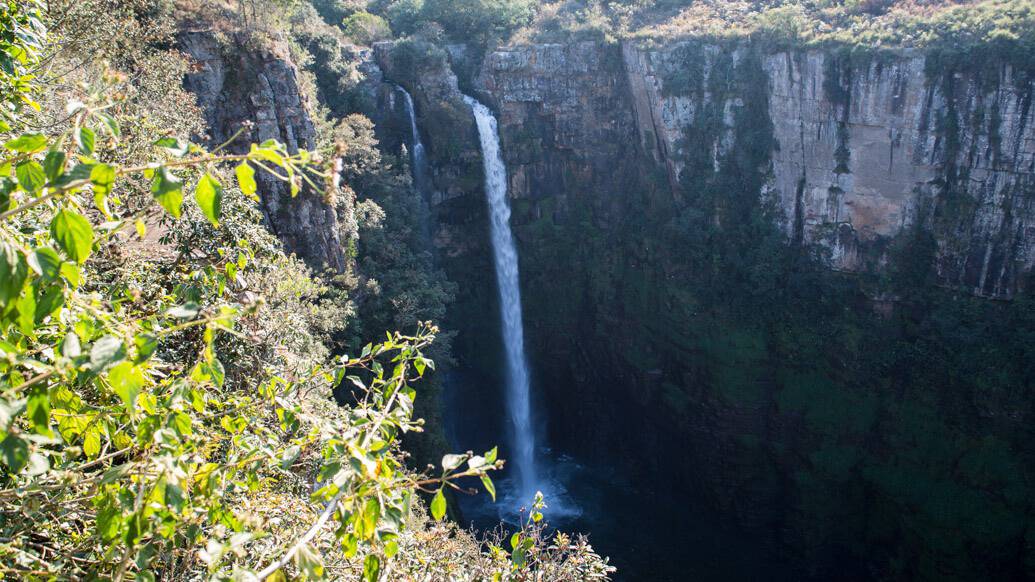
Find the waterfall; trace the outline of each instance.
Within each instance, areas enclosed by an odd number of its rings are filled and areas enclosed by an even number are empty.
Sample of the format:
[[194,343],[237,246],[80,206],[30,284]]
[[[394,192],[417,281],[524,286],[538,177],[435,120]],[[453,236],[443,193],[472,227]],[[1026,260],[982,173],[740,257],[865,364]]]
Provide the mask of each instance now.
[[530,382],[525,352],[516,246],[509,223],[510,211],[507,195],[506,170],[501,156],[496,120],[489,109],[471,97],[464,96],[465,101],[471,106],[477,123],[484,164],[485,190],[490,210],[491,234],[497,282],[499,292],[503,340],[506,354],[506,400],[511,423],[512,442],[511,463],[515,470],[519,499],[529,500],[539,486],[535,463],[535,438],[530,407]]
[[411,144],[410,149],[412,174],[415,187],[418,193],[427,198],[428,194],[426,190],[427,180],[426,181],[427,169],[424,147],[421,141],[420,134],[417,125],[414,104],[411,95],[402,87],[397,85],[396,88],[403,96],[410,124],[411,134]]

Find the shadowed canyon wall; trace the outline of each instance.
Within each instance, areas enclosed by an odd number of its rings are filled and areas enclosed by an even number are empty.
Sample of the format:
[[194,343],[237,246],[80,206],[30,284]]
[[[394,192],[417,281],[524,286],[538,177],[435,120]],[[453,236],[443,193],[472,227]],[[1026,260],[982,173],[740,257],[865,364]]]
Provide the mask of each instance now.
[[[1033,409],[1035,304],[1027,290],[1035,257],[1035,141],[1031,72],[1011,61],[904,52],[861,55],[838,50],[782,52],[749,43],[640,45],[587,42],[506,47],[478,56],[473,50],[404,40],[363,50],[312,42],[317,97],[339,118],[358,110],[375,120],[383,151],[398,152],[409,129],[394,83],[410,91],[430,166],[431,240],[436,262],[458,287],[444,327],[458,331],[453,346],[461,391],[448,414],[457,418],[500,418],[498,395],[485,386],[501,386],[498,320],[477,132],[461,90],[492,106],[497,114],[518,246],[529,358],[550,444],[585,459],[606,463],[666,499],[695,498],[798,565],[790,579],[1025,579],[1035,576]],[[206,33],[188,33],[181,41],[200,66],[186,81],[208,113],[214,141],[223,140],[251,119],[250,141],[277,137],[293,147],[311,147],[317,138],[312,107],[301,95],[297,70],[287,57],[220,45]],[[261,184],[269,224],[288,245],[316,267],[344,265],[354,229],[316,193],[304,192],[290,204],[284,187]],[[345,98],[336,87],[343,73],[321,64],[333,61],[356,66],[366,79]]]
[[616,467],[662,494],[700,499],[801,568],[792,577],[855,579],[981,579],[996,573],[1017,580],[1035,575],[1031,432],[1033,305],[1025,290],[1035,258],[1035,130],[1031,120],[1032,75],[1002,58],[976,63],[964,57],[903,52],[861,55],[841,50],[782,52],[746,42],[714,45],[685,42],[658,46],[583,42],[506,47],[486,53],[479,67],[464,63],[459,84],[441,55],[435,67],[411,67],[398,46],[383,45],[378,58],[387,76],[404,84],[418,103],[418,120],[427,138],[436,176],[436,243],[461,297],[451,314],[461,366],[476,371],[477,386],[492,381],[493,360],[463,346],[496,345],[487,255],[484,204],[467,124],[455,109],[461,86],[497,110],[518,246],[530,357],[552,445]]

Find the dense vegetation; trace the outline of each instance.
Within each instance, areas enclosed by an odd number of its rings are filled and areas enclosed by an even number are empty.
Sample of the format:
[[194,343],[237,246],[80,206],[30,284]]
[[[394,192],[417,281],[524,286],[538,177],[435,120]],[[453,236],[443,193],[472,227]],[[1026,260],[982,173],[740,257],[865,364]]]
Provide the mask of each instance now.
[[[425,429],[413,405],[435,364],[428,356],[439,329],[419,318],[448,291],[406,276],[435,276],[408,263],[414,256],[394,246],[414,223],[399,193],[413,190],[392,161],[380,158],[368,119],[343,115],[322,134],[334,144],[323,152],[289,151],[282,143],[194,145],[205,124],[177,81],[190,65],[175,49],[176,14],[220,16],[219,26],[261,47],[270,28],[303,7],[261,2],[241,3],[239,14],[214,6],[171,7],[157,1],[29,2],[10,0],[0,6],[0,94],[4,95],[0,139],[0,406],[0,575],[14,579],[285,579],[289,577],[379,580],[418,575],[456,579],[574,579],[606,577],[609,568],[582,539],[545,533],[539,500],[507,544],[494,537],[484,543],[441,522],[447,511],[447,491],[466,489],[465,477],[495,495],[489,472],[503,466],[495,451],[443,456],[437,467],[418,472],[407,466],[400,438]],[[385,202],[348,205],[366,238],[343,273],[318,278],[264,229],[257,203],[262,194],[260,175],[276,176],[295,194],[319,195],[332,207],[361,187]],[[361,346],[357,335],[385,338]],[[429,493],[430,519],[418,493]],[[398,325],[412,330],[407,334],[380,329]]]
[[346,19],[356,33],[349,35],[360,43],[383,38],[379,33],[373,40],[367,31],[371,25],[383,30],[375,15],[387,22],[396,36],[417,35],[432,40],[489,44],[511,41],[555,41],[581,37],[616,39],[633,38],[658,41],[689,38],[718,40],[750,37],[767,41],[777,47],[794,46],[849,45],[867,51],[908,47],[919,47],[962,52],[978,50],[1007,50],[1020,54],[1035,45],[1035,9],[1025,0],[775,0],[663,0],[659,2],[639,0],[566,0],[551,2],[484,0],[375,0],[367,4],[345,0],[318,0],[317,5],[323,16],[336,25]]

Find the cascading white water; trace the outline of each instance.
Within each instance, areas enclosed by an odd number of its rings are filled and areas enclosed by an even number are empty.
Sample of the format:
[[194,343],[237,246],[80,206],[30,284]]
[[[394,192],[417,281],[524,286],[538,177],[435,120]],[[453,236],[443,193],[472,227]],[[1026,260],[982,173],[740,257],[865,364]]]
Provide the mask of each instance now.
[[428,196],[425,189],[426,183],[426,162],[424,148],[417,125],[414,104],[411,96],[402,86],[396,86],[398,91],[402,93],[410,124],[411,132],[411,162],[414,185],[419,193],[423,196]]
[[535,435],[531,415],[529,374],[525,353],[517,253],[509,222],[511,214],[507,197],[506,170],[501,156],[496,119],[489,109],[471,97],[464,96],[465,100],[472,108],[477,124],[482,152],[485,177],[485,189],[490,211],[491,235],[500,303],[503,339],[506,356],[506,399],[512,426],[512,460],[518,489],[516,498],[527,501],[535,492],[539,486],[535,460]]

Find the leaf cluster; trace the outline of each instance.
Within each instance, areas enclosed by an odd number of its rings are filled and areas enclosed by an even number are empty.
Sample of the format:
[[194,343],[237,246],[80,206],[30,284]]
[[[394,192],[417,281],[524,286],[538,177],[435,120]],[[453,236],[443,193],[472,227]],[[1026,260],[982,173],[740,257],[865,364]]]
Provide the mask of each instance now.
[[[94,269],[114,246],[131,242],[162,248],[147,236],[157,206],[169,222],[195,211],[214,229],[220,228],[228,191],[226,166],[232,166],[236,193],[256,198],[255,167],[290,183],[292,192],[322,175],[309,151],[290,155],[279,142],[256,143],[244,154],[225,154],[170,137],[156,139],[149,160],[131,165],[103,159],[97,146],[101,140],[118,140],[121,133],[111,94],[101,88],[88,101],[69,103],[67,127],[57,134],[13,130],[4,141],[0,170],[0,323],[0,487],[2,572],[18,578],[65,576],[149,579],[204,567],[212,577],[277,577],[288,567],[316,579],[325,574],[320,553],[309,543],[331,522],[346,558],[361,556],[366,579],[378,579],[382,563],[392,557],[416,490],[467,476],[483,476],[503,462],[469,459],[465,471],[452,466],[433,478],[419,478],[405,469],[397,444],[401,434],[422,429],[413,415],[414,382],[434,365],[421,354],[438,330],[424,323],[413,337],[390,333],[383,342],[290,375],[269,368],[253,378],[228,378],[218,342],[254,342],[240,331],[263,303],[245,287],[256,256],[245,242],[209,250],[206,261],[185,260],[180,283],[145,294],[125,284],[96,285],[105,276]],[[247,553],[247,548],[270,534],[268,526],[239,511],[254,493],[291,478],[298,463],[309,465],[315,487],[310,501],[325,508],[306,533],[269,553]],[[352,385],[356,403],[333,414],[311,414],[308,395],[345,383]],[[145,183],[153,202],[140,208],[127,206],[123,193],[133,183]]]

